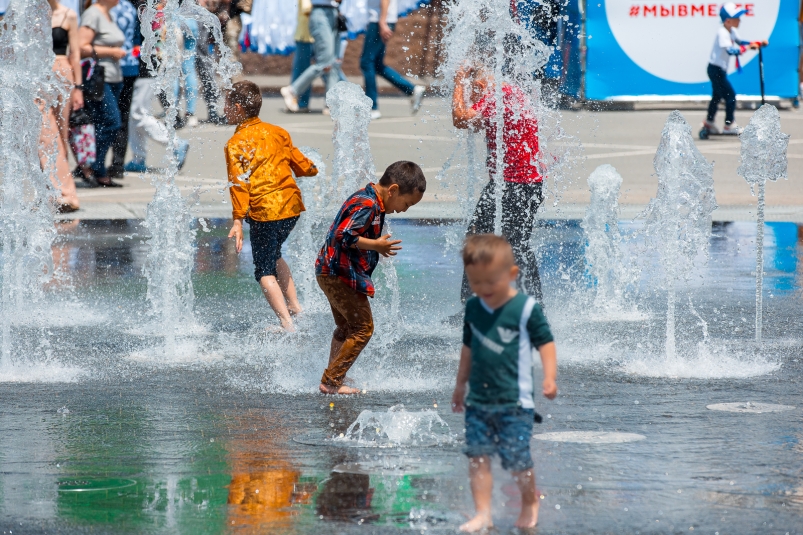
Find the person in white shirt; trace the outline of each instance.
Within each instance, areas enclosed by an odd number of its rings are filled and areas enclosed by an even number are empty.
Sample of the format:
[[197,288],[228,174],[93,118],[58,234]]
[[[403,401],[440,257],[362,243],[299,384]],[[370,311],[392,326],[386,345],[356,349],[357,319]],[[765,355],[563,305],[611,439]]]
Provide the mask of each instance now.
[[[720,17],[723,24],[718,30],[710,57],[707,73],[712,84],[712,98],[708,107],[707,117],[702,126],[711,133],[733,134],[737,135],[742,131],[734,121],[734,114],[736,103],[736,94],[727,77],[728,70],[731,56],[735,56],[737,66],[740,70],[739,56],[749,48],[753,49],[768,45],[767,41],[756,43],[742,40],[737,31],[740,24],[740,17],[748,12],[739,8],[734,3],[730,2],[723,5],[720,11]],[[722,131],[717,128],[714,122],[719,103],[721,99],[725,99],[725,125]]]
[[365,95],[372,99],[372,119],[377,119],[381,117],[378,107],[378,93],[376,81],[376,75],[381,76],[402,92],[411,97],[411,104],[413,113],[417,112],[420,107],[425,91],[425,87],[421,85],[415,85],[409,81],[396,71],[384,64],[384,58],[386,45],[392,37],[398,17],[397,0],[368,0],[367,4],[369,17],[369,23],[366,30],[360,65],[365,81]]

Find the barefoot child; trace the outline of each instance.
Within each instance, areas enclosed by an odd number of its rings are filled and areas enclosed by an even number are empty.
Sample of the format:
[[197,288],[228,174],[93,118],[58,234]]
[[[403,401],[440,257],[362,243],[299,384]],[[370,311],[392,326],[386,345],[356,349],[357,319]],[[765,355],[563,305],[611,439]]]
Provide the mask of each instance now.
[[[529,445],[534,421],[534,384],[531,349],[536,348],[540,354],[544,370],[543,395],[549,399],[556,397],[556,349],[550,329],[539,305],[534,298],[519,292],[512,287],[518,275],[511,246],[505,238],[491,234],[468,236],[462,253],[465,270],[471,289],[477,295],[466,302],[463,344],[452,403],[454,412],[465,412],[466,454],[469,458],[470,482],[476,510],[475,517],[460,527],[461,531],[474,532],[492,527],[491,500],[493,483],[490,467],[490,456],[499,454],[503,469],[512,471],[522,496],[522,510],[515,525],[520,528],[530,528],[536,526],[539,506],[536,495],[535,477]],[[470,390],[466,397],[467,382]]]
[[378,184],[371,183],[349,197],[344,203],[330,228],[316,262],[317,281],[329,301],[336,326],[331,342],[329,362],[321,380],[320,391],[326,394],[355,394],[360,390],[343,385],[346,374],[370,339],[374,329],[371,308],[367,297],[374,297],[374,287],[371,276],[378,263],[380,254],[385,257],[396,256],[401,240],[391,240],[389,235],[382,235],[385,214],[403,212],[421,200],[426,188],[425,175],[417,164],[407,161],[399,161],[389,165]]
[[226,99],[225,114],[229,124],[238,124],[233,136],[226,145],[225,150],[234,222],[228,238],[235,237],[237,253],[241,252],[243,237],[242,219],[248,220],[256,278],[269,304],[279,318],[283,330],[294,331],[292,316],[302,312],[288,265],[281,257],[281,248],[304,210],[300,191],[293,176],[313,176],[317,174],[316,166],[293,145],[289,134],[283,128],[262,122],[258,117],[262,103],[261,91],[253,82],[243,81],[234,84]]

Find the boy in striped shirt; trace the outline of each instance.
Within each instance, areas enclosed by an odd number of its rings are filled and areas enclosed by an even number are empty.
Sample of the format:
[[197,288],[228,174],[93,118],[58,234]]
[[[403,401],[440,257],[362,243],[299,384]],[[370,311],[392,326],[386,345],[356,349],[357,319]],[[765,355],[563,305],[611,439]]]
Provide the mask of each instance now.
[[511,246],[505,238],[491,234],[468,236],[463,251],[464,268],[471,290],[477,295],[466,302],[463,344],[452,403],[454,412],[465,412],[466,444],[464,452],[469,458],[471,487],[476,509],[476,516],[459,528],[465,532],[476,532],[492,527],[491,502],[493,483],[490,468],[490,455],[499,454],[504,469],[512,471],[522,495],[522,509],[516,524],[518,528],[533,528],[537,522],[539,504],[537,500],[533,464],[529,446],[535,417],[532,352],[534,348],[539,351],[544,370],[543,395],[552,400],[557,394],[556,376],[557,372],[556,348],[551,331],[540,306],[534,298],[518,292],[514,287],[518,273]]

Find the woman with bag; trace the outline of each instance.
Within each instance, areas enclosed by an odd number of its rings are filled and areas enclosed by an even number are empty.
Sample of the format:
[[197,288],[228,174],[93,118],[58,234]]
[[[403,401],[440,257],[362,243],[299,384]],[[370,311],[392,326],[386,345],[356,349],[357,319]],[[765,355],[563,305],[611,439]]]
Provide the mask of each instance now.
[[78,38],[78,19],[76,13],[56,0],[48,0],[52,11],[51,22],[54,53],[56,57],[52,69],[71,90],[69,99],[60,100],[55,107],[42,108],[44,123],[40,136],[40,158],[43,169],[48,163],[49,156],[55,152],[56,160],[51,179],[54,187],[60,194],[57,200],[57,210],[61,213],[74,212],[80,208],[74,180],[69,168],[67,150],[68,142],[68,125],[70,110],[82,108],[84,104],[81,89],[80,48]]
[[119,61],[127,54],[122,47],[125,40],[124,34],[110,16],[109,11],[118,4],[118,0],[98,0],[94,5],[91,0],[87,0],[81,22],[80,34],[81,57],[90,59],[89,68],[84,67],[85,74],[84,78],[85,102],[95,126],[96,148],[96,158],[93,167],[93,173],[98,185],[104,187],[122,187],[109,178],[105,163],[107,152],[114,142],[118,131],[121,127],[121,118],[118,102],[123,86],[123,77]]

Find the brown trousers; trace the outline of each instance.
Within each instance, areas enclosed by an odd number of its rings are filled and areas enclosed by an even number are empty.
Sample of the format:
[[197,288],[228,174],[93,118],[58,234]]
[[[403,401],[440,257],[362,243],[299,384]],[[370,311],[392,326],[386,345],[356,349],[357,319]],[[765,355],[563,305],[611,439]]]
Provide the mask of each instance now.
[[341,386],[348,371],[371,338],[374,329],[371,308],[367,296],[352,289],[335,276],[318,275],[316,280],[329,301],[336,326],[333,335],[330,357],[328,368],[324,371],[321,381],[324,385],[337,387]]

